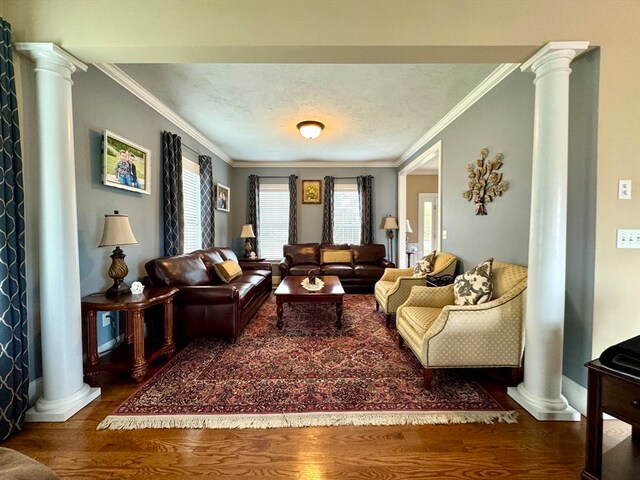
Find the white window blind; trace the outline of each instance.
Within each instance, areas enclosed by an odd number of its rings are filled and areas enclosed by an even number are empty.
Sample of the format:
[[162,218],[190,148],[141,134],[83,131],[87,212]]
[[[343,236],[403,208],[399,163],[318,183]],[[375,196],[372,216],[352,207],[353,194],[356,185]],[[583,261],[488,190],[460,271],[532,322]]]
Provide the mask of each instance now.
[[361,221],[357,186],[349,184],[336,184],[334,187],[334,226],[333,237],[336,244],[343,243],[360,244],[360,238]]
[[258,236],[260,251],[260,255],[268,260],[277,260],[282,258],[283,254],[283,245],[288,243],[289,209],[289,188],[287,184],[268,184],[264,185],[260,185],[259,208],[259,229]]
[[201,235],[201,203],[199,166],[195,163],[183,157],[182,168],[183,197],[184,233],[184,253],[188,253],[201,248],[202,244]]

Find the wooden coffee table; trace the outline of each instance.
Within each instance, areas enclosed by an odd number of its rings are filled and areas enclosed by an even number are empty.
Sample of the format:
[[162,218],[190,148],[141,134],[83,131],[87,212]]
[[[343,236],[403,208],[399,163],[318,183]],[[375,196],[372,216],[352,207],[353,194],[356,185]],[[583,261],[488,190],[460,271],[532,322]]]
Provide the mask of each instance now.
[[336,305],[336,312],[337,316],[336,325],[337,330],[342,328],[342,311],[343,297],[345,293],[338,276],[318,276],[324,283],[323,289],[316,291],[308,291],[302,287],[301,283],[307,276],[287,276],[282,281],[275,291],[277,310],[277,328],[282,330],[283,324],[283,309],[284,303],[332,303]]

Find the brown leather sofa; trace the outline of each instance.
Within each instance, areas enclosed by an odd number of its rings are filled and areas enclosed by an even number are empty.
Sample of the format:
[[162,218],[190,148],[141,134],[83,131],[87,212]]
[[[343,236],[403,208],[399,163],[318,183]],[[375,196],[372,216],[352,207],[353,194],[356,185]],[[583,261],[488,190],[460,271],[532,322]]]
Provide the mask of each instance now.
[[[231,249],[224,247],[213,247],[183,255],[157,258],[146,263],[145,268],[148,274],[147,281],[154,286],[175,286],[180,290],[174,299],[176,328],[178,335],[186,338],[207,337],[220,337],[234,342],[262,304],[270,295],[272,288],[272,277],[271,264],[264,262],[240,262]],[[234,260],[240,264],[243,274],[228,284],[221,281],[213,269],[213,264],[222,262],[226,260]]]
[[[319,270],[321,275],[333,275],[338,276],[345,290],[372,290],[375,284],[383,275],[385,268],[394,268],[395,264],[385,259],[386,251],[385,246],[381,244],[374,244],[362,245],[305,243],[301,244],[283,245],[284,258],[278,266],[282,278],[288,275],[307,275],[312,270]],[[338,263],[326,263],[322,261],[322,250],[328,251],[333,250],[348,250],[352,252],[350,262]]]

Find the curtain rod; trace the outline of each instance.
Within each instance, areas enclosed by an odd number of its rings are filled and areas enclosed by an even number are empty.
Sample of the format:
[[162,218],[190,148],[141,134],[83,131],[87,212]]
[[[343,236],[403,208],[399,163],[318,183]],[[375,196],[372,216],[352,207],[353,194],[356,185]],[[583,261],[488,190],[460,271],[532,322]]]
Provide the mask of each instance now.
[[271,179],[287,179],[290,177],[288,176],[258,176],[258,178],[264,179],[262,178]]
[[180,145],[185,148],[189,150],[198,156],[198,157],[202,155],[197,151],[194,149],[183,143]]

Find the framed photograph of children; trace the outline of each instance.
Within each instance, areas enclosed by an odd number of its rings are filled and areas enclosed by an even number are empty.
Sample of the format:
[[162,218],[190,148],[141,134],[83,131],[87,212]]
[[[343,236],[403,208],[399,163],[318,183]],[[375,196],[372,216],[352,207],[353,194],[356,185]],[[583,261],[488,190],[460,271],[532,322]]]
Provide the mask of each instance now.
[[230,210],[230,188],[224,185],[218,183],[216,187],[216,209],[219,210],[229,212]]
[[150,194],[150,150],[136,144],[105,129],[103,144],[103,169],[102,180],[105,185],[145,194]]
[[321,180],[302,180],[302,204],[321,204]]

